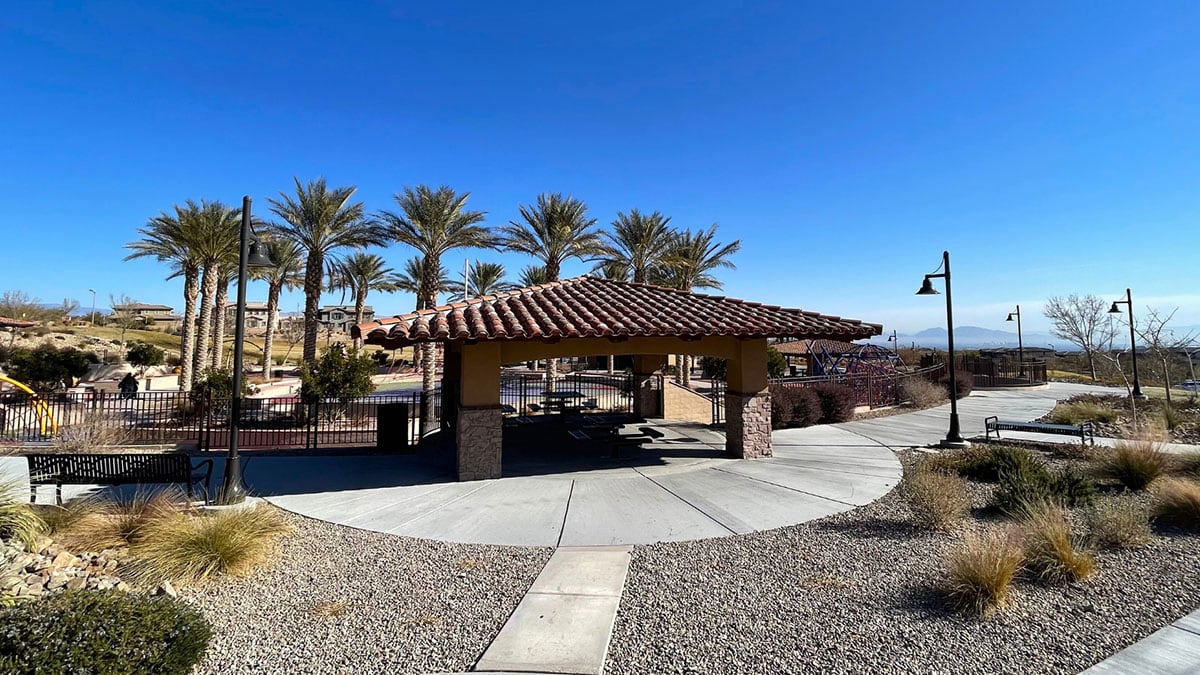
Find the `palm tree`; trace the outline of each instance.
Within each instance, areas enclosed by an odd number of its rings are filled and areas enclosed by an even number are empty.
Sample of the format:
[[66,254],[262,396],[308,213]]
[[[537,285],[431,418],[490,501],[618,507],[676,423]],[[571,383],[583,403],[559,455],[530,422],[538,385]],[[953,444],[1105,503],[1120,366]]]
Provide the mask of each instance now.
[[[401,213],[382,211],[376,215],[387,228],[391,239],[415,248],[423,258],[420,290],[425,307],[433,307],[437,305],[438,274],[441,269],[441,256],[451,250],[462,248],[494,248],[497,242],[490,230],[480,224],[484,221],[485,213],[466,209],[469,193],[458,194],[447,184],[434,189],[424,185],[413,188],[406,187],[394,196]],[[421,408],[422,434],[433,431],[435,424],[432,396],[436,386],[436,345],[424,344],[421,351],[422,387]]]
[[504,281],[505,269],[502,264],[479,261],[475,261],[470,270],[470,274],[467,283],[467,295],[462,299],[476,298],[508,291],[515,289],[517,285],[510,282]]
[[[697,288],[720,289],[723,284],[711,274],[718,269],[737,269],[729,258],[740,250],[741,242],[737,240],[723,245],[715,240],[717,225],[713,224],[706,230],[700,230],[694,233],[687,229],[677,234],[669,250],[664,257],[662,267],[654,268],[651,275],[652,282],[689,292]],[[677,355],[678,368],[677,381],[685,386],[690,386],[690,358],[686,355]]]
[[236,256],[239,251],[233,251],[234,257],[230,260],[223,261],[219,266],[218,285],[214,303],[213,324],[214,343],[211,352],[211,368],[218,371],[223,367],[224,345],[226,339],[229,302],[229,290],[230,284],[236,281],[239,263]]
[[[224,274],[221,266],[237,255],[239,243],[241,209],[229,207],[220,202],[202,201],[196,214],[197,222],[197,234],[194,243],[198,257],[202,264],[199,315],[197,321],[197,336],[195,350],[192,355],[192,366],[195,378],[201,376],[211,364],[210,353],[214,323],[214,302]],[[216,338],[219,347],[222,336]]]
[[186,391],[191,389],[193,376],[192,359],[195,337],[196,307],[202,263],[197,249],[194,245],[200,206],[189,200],[184,207],[174,205],[174,216],[163,212],[149,220],[146,226],[137,230],[142,239],[125,245],[134,252],[125,257],[125,261],[143,257],[153,257],[162,262],[170,263],[173,271],[167,278],[184,277],[184,312],[181,333],[179,390]]
[[323,177],[304,185],[295,177],[295,196],[280,192],[280,199],[268,199],[272,211],[285,222],[273,226],[274,232],[297,243],[306,255],[304,275],[305,314],[303,359],[310,365],[315,364],[317,348],[319,303],[323,285],[326,257],[332,252],[342,248],[358,248],[386,243],[384,233],[376,223],[366,217],[363,203],[350,201],[357,190],[354,186],[329,189]]
[[299,245],[293,240],[262,234],[259,239],[265,247],[273,265],[268,267],[256,268],[250,273],[256,278],[264,280],[268,283],[267,320],[263,351],[263,363],[264,375],[269,383],[273,361],[273,342],[279,318],[279,298],[284,287],[290,290],[303,285],[303,256]]
[[634,283],[647,283],[650,270],[662,264],[663,258],[673,243],[675,232],[669,225],[670,219],[656,211],[648,216],[633,208],[628,215],[618,211],[616,220],[612,224],[613,230],[603,234],[605,240],[604,249],[595,270],[599,270],[608,278],[626,278],[631,276]]
[[[398,291],[410,293],[416,296],[415,310],[426,309],[425,299],[428,295],[423,291],[422,281],[424,277],[424,258],[417,256],[405,261],[404,271],[397,273],[395,279]],[[435,276],[437,280],[433,306],[437,306],[437,295],[453,292],[459,286],[451,281],[447,272],[444,267],[439,266],[439,269]]]
[[523,268],[518,280],[518,284],[522,287],[528,287],[545,284],[549,281],[545,267],[541,266],[531,265]]
[[[562,264],[571,258],[583,259],[599,254],[602,249],[602,241],[594,229],[597,220],[588,217],[586,204],[580,200],[556,193],[539,195],[535,206],[521,205],[519,209],[524,223],[511,222],[501,229],[505,249],[533,256],[541,262],[548,282],[559,281]],[[547,391],[554,391],[557,370],[557,359],[547,359]]]
[[[350,292],[354,299],[355,307],[355,324],[361,324],[364,320],[366,297],[370,291],[392,292],[399,289],[395,273],[379,255],[357,252],[342,260],[333,261],[330,266],[330,289],[338,289]],[[355,350],[361,349],[363,345],[362,337],[356,337],[353,344]]]

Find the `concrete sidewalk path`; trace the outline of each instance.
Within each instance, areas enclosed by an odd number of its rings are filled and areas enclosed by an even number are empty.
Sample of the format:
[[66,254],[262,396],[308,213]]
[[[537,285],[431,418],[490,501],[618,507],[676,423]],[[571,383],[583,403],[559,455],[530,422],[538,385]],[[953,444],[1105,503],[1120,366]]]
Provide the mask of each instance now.
[[1109,658],[1084,671],[1081,675],[1122,675],[1135,673],[1139,675],[1194,675],[1200,672],[1200,609],[1165,627]]
[[603,671],[606,654],[630,561],[631,546],[614,547],[558,548],[495,639],[475,665],[475,671],[599,675]]

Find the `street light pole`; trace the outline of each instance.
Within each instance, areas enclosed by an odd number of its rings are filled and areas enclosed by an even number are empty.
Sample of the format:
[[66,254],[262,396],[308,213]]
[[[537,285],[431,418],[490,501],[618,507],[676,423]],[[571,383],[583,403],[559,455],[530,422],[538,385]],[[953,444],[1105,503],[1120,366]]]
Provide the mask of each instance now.
[[243,202],[239,255],[238,282],[235,317],[235,338],[232,381],[233,388],[229,424],[229,443],[221,492],[218,503],[225,505],[241,503],[245,499],[247,492],[243,477],[239,453],[240,415],[242,406],[243,368],[243,354],[242,346],[244,341],[247,271],[250,266],[258,267],[271,266],[271,260],[259,252],[256,240],[251,250],[252,229],[251,224],[251,198],[245,195]]
[[[1109,311],[1110,314],[1117,314],[1121,313],[1117,305],[1122,304],[1127,306],[1130,331],[1130,344],[1133,378],[1132,398],[1146,400],[1146,395],[1141,391],[1138,370],[1136,346],[1136,339],[1132,307],[1131,290],[1127,287],[1126,294],[1126,299],[1114,301]],[[1171,386],[1168,381],[1167,386]]]
[[960,430],[960,423],[957,408],[957,396],[953,322],[952,313],[952,297],[950,255],[948,251],[944,251],[941,269],[945,271],[941,273],[933,273],[925,275],[922,286],[916,295],[934,295],[938,293],[931,283],[931,279],[938,278],[944,278],[946,287],[946,302],[950,397],[951,410],[948,432],[946,438],[939,444],[945,448],[961,448],[969,446],[969,442],[962,438]]
[[1023,342],[1021,323],[1021,316],[1019,304],[1018,303],[1014,312],[1009,313],[1006,321],[1013,321],[1014,314],[1016,317],[1018,336],[1019,362],[1019,372],[1023,377],[1024,373]]
[[89,291],[92,295],[91,318],[91,322],[93,326],[95,326],[96,320],[96,291],[90,288]]

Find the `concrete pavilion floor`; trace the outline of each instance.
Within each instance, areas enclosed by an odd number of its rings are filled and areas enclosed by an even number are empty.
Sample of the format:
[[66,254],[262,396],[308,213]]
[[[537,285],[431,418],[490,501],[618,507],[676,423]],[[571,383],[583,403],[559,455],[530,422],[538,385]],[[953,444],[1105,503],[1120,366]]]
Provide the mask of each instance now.
[[[781,527],[830,515],[876,500],[897,485],[902,472],[893,450],[934,443],[946,434],[948,406],[850,423],[778,431],[773,434],[775,458],[756,460],[723,458],[723,435],[698,425],[660,420],[649,422],[663,436],[642,452],[626,452],[618,461],[598,449],[589,455],[553,439],[537,449],[506,451],[504,479],[455,482],[446,449],[431,459],[430,454],[359,456],[252,457],[245,465],[246,479],[252,490],[280,507],[314,518],[369,530],[445,541],[528,546],[596,546],[710,538]],[[983,434],[983,418],[995,414],[1007,419],[1035,419],[1052,408],[1056,399],[1097,388],[1057,383],[1034,389],[977,392],[958,403],[964,436]],[[24,478],[23,459],[2,458],[0,472]],[[38,501],[51,501],[53,488],[44,487]],[[220,485],[220,461],[218,457],[214,488]],[[87,490],[67,487],[66,497]],[[1031,434],[1005,434],[1009,437],[1037,438]]]

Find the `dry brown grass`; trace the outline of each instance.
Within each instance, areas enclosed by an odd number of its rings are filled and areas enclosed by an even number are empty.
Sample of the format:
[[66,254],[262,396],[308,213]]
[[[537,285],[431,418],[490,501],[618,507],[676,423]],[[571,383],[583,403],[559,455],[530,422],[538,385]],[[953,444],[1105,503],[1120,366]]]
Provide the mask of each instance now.
[[1192,451],[1175,456],[1175,463],[1172,469],[1172,473],[1182,476],[1200,479],[1200,452]]
[[1088,550],[1086,540],[1074,532],[1066,509],[1055,503],[1047,501],[1037,501],[1024,506],[1020,513],[1026,569],[1042,581],[1048,583],[1068,583],[1089,577],[1095,572],[1095,556]]
[[88,411],[72,423],[60,425],[58,433],[52,440],[53,447],[60,452],[90,452],[97,448],[125,445],[130,444],[131,438],[122,421],[112,415],[95,411]]
[[183,495],[178,489],[167,488],[153,491],[139,491],[128,501],[122,501],[106,496],[75,499],[62,506],[47,510],[47,519],[52,525],[55,539],[66,548],[76,551],[96,551],[119,548],[135,544],[152,524],[181,514],[189,508]]
[[1153,514],[1158,522],[1194,531],[1200,530],[1200,483],[1194,480],[1178,478],[1166,478],[1156,485],[1152,509]]
[[972,532],[967,534],[962,545],[951,552],[949,556],[945,591],[948,604],[954,609],[985,616],[1008,605],[1010,597],[1009,593],[1012,581],[1021,568],[1023,557],[1022,549],[1017,540],[1010,532],[999,531],[982,534]]
[[130,549],[132,556],[131,577],[140,583],[151,584],[166,580],[182,585],[199,583],[218,575],[244,576],[269,559],[278,536],[290,531],[290,527],[275,508],[259,504],[255,507],[208,514],[178,513],[152,522],[143,529]]
[[1152,540],[1153,534],[1150,524],[1150,514],[1148,508],[1135,499],[1127,497],[1118,497],[1101,501],[1093,505],[1087,515],[1090,542],[1095,546],[1113,548],[1132,548],[1146,545]]
[[1152,436],[1119,440],[1111,450],[1097,452],[1094,466],[1097,474],[1100,478],[1115,480],[1131,490],[1142,490],[1155,480],[1168,472],[1173,463],[1171,457],[1161,449],[1161,443]]
[[935,383],[930,382],[920,377],[909,377],[902,384],[902,396],[909,402],[912,407],[922,409],[936,406],[948,402],[949,398],[945,388]]
[[327,618],[338,617],[343,616],[348,610],[349,604],[346,599],[339,599],[337,600],[317,602],[308,612],[315,616]]
[[923,527],[937,530],[948,531],[962,523],[967,516],[971,505],[967,492],[965,480],[957,475],[952,475],[927,468],[923,463],[905,470],[903,485],[904,494],[915,521]]
[[24,500],[25,490],[14,482],[2,482],[0,486],[0,537],[20,542],[28,550],[34,550],[36,543],[49,529],[44,520],[37,515]]

